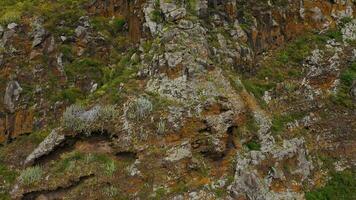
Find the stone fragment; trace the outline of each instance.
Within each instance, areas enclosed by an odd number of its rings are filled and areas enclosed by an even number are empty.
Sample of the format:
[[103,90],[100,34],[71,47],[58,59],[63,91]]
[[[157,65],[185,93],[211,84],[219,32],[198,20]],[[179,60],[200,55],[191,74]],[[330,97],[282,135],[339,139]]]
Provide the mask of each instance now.
[[11,30],[14,29],[19,25],[15,23],[11,23],[7,25],[7,28]]
[[23,90],[20,85],[17,81],[10,81],[7,85],[5,94],[4,99],[4,103],[7,109],[12,113],[15,111],[15,103],[18,101],[20,94],[22,91]]
[[59,133],[59,129],[53,129],[49,135],[45,138],[31,154],[27,156],[26,160],[24,162],[25,165],[33,164],[34,161],[39,158],[50,153],[51,152],[66,139],[64,135]]
[[43,27],[42,24],[42,20],[38,19],[36,19],[32,25],[33,29],[32,36],[33,34],[33,38],[32,47],[33,48],[39,45],[43,42],[46,35],[46,31]]

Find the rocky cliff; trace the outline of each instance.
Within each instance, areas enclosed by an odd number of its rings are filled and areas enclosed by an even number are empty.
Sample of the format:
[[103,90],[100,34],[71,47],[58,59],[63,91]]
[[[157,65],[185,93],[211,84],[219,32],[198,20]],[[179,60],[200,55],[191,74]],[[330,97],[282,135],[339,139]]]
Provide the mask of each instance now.
[[38,0],[4,0],[0,5],[0,91],[3,96],[0,100],[0,199],[245,199],[249,200],[280,199],[354,199],[356,151],[355,103],[356,99],[356,23],[355,17],[356,2],[352,0],[225,0],[58,0],[49,2]]

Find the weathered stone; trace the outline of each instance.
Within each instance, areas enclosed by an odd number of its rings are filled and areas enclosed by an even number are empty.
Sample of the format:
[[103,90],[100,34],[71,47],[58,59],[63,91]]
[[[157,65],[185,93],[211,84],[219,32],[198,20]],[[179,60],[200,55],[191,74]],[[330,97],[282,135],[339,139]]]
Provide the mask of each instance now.
[[182,7],[178,8],[177,7],[174,3],[169,3],[161,2],[160,5],[160,7],[162,11],[165,15],[166,19],[169,21],[176,21],[185,17],[186,13],[186,9]]
[[75,33],[77,37],[81,37],[86,31],[87,29],[86,28],[82,26],[78,26],[75,30]]
[[23,90],[20,85],[17,81],[10,81],[7,85],[5,94],[4,99],[4,103],[6,107],[10,112],[14,112],[15,110],[15,103],[18,101],[20,94],[22,91]]
[[32,35],[33,35],[32,49],[33,48],[41,44],[43,41],[46,35],[46,31],[43,27],[42,24],[42,20],[38,19],[34,20],[34,21],[32,25],[33,29]]
[[189,143],[190,142],[183,142],[182,144],[173,148],[169,150],[168,150],[167,154],[168,154],[166,158],[164,159],[167,161],[173,162],[181,160],[187,158],[191,158],[192,156],[191,147]]
[[14,29],[19,25],[15,23],[11,23],[7,25],[7,28],[11,30]]
[[50,153],[51,152],[66,139],[64,135],[60,133],[60,129],[53,129],[49,135],[45,138],[31,154],[27,156],[26,160],[24,162],[25,165],[33,164],[34,161],[39,158]]
[[175,67],[182,62],[183,58],[182,56],[182,52],[176,52],[172,53],[165,53],[165,58],[167,61],[167,63],[170,68],[174,68]]

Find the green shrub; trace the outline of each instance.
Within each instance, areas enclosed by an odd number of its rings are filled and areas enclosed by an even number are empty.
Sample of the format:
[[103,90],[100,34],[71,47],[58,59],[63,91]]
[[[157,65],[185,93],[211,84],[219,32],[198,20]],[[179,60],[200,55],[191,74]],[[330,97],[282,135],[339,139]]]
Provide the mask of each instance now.
[[41,179],[42,175],[43,175],[43,171],[41,167],[39,166],[33,166],[35,167],[30,167],[21,172],[19,179],[22,184],[29,185]]
[[252,140],[250,141],[249,142],[245,144],[248,149],[252,151],[252,150],[256,151],[258,151],[262,148],[261,147],[260,143],[256,142],[258,141]]
[[153,11],[152,11],[150,15],[151,20],[155,22],[159,23],[163,22],[163,15],[161,11],[157,9]]
[[126,20],[123,18],[116,18],[112,20],[111,23],[114,32],[117,33],[124,30],[124,27],[126,23]]

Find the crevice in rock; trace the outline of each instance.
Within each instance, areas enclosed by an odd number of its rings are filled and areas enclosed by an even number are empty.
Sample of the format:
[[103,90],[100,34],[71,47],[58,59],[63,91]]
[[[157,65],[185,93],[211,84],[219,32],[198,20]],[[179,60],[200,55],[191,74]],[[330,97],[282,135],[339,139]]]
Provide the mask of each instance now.
[[138,157],[137,153],[133,152],[126,151],[122,152],[119,152],[114,155],[119,159],[128,160],[132,160],[130,159],[134,160],[138,159]]
[[78,179],[79,180],[72,181],[72,182],[68,184],[68,186],[59,187],[53,190],[47,190],[35,191],[27,193],[24,194],[22,200],[35,200],[39,198],[39,197],[43,197],[40,199],[53,200],[58,199],[62,199],[65,194],[69,191],[73,189],[84,182],[85,181],[95,176],[92,173],[91,175],[83,176]]

